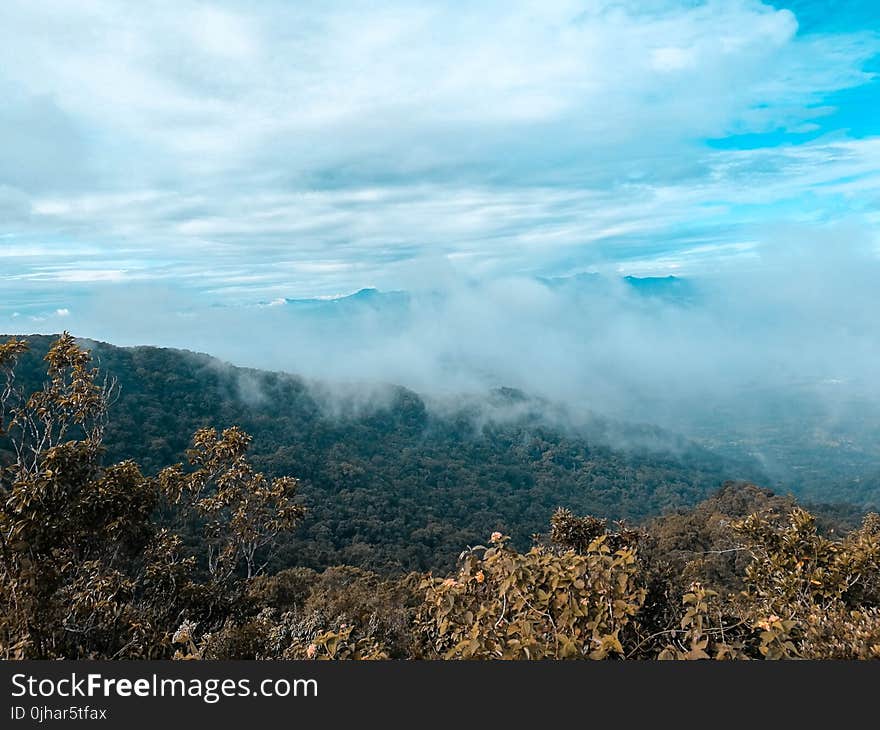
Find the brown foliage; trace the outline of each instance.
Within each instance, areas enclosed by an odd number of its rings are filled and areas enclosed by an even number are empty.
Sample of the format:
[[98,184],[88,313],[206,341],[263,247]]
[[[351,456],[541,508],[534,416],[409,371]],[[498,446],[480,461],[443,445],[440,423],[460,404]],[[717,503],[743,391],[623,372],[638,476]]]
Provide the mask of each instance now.
[[[201,486],[200,498],[210,504],[204,511],[217,521],[226,520],[226,540],[235,546],[221,550],[227,565],[243,554],[249,573],[257,550],[296,523],[303,510],[290,502],[296,482],[286,479],[269,481],[252,471],[245,458],[247,437],[238,431],[213,440],[210,431],[199,435],[195,448],[201,450],[199,469],[210,469],[211,485],[198,468],[188,475],[178,468],[173,479],[147,479],[132,461],[103,465],[102,434],[115,387],[112,381],[100,379],[88,356],[67,332],[58,339],[46,356],[48,377],[43,387],[28,397],[15,389],[14,366],[25,345],[16,339],[0,347],[0,364],[6,383],[0,401],[0,420],[16,457],[0,476],[0,656],[7,658],[158,658],[170,654],[175,626],[187,619],[216,623],[233,614],[243,585],[228,569],[221,582],[212,574],[207,583],[198,580],[196,560],[182,555],[182,538],[155,523],[153,517],[161,502],[177,501],[181,492]],[[234,458],[222,450],[235,441]]]
[[456,576],[445,579],[428,578],[424,583],[425,601],[418,618],[419,630],[423,633],[431,651],[444,658],[482,659],[603,658],[623,655],[622,632],[641,607],[646,593],[637,584],[637,563],[634,550],[625,547],[612,551],[605,534],[595,537],[582,553],[536,546],[523,555],[507,548],[507,539],[495,533],[491,546],[468,551]]

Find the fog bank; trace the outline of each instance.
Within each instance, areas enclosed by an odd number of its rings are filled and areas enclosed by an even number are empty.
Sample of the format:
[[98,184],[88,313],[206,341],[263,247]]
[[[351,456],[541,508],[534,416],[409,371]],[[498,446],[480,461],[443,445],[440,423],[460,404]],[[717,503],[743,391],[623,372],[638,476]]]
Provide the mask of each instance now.
[[[869,449],[878,427],[880,327],[878,323],[880,267],[870,235],[842,228],[820,234],[790,230],[735,267],[690,277],[626,280],[614,271],[550,278],[524,276],[475,281],[459,270],[420,268],[395,292],[366,291],[338,300],[282,300],[241,306],[195,299],[182,290],[156,286],[92,286],[69,311],[46,316],[42,322],[4,322],[9,332],[31,323],[46,333],[63,329],[118,345],[153,344],[206,352],[239,365],[292,372],[328,383],[348,383],[346,398],[370,401],[367,384],[398,383],[430,397],[436,403],[505,385],[565,406],[569,412],[592,412],[670,428],[723,449],[736,446],[774,464],[761,429],[803,429],[803,438],[860,441],[859,449]],[[792,439],[775,432],[773,440]]]

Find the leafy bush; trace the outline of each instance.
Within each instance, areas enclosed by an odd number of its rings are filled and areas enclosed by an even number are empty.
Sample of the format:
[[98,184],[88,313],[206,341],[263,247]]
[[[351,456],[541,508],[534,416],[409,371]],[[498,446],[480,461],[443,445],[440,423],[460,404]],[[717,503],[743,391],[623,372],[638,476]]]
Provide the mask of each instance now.
[[425,601],[418,618],[419,628],[426,636],[430,649],[442,658],[483,659],[527,659],[587,657],[597,659],[622,655],[621,633],[638,612],[645,598],[645,591],[637,586],[637,563],[634,550],[625,547],[613,551],[605,534],[594,538],[582,553],[536,546],[523,555],[506,547],[507,538],[495,532],[490,548],[478,547],[467,550],[457,575],[446,579],[427,579],[424,584]]
[[[8,658],[106,657],[115,658],[157,658],[170,655],[175,628],[184,620],[209,626],[232,619],[241,608],[246,576],[254,574],[257,550],[268,547],[282,531],[293,529],[303,510],[292,502],[296,483],[289,479],[267,480],[251,468],[245,457],[250,438],[233,428],[219,436],[209,430],[197,433],[188,470],[178,464],[155,478],[146,478],[133,461],[104,465],[102,438],[115,385],[89,367],[89,357],[66,332],[46,354],[48,380],[29,397],[15,388],[15,364],[26,348],[15,339],[0,347],[0,368],[6,377],[0,404],[0,419],[15,456],[0,480],[0,656]],[[184,520],[189,509],[205,518],[203,544],[207,549],[206,575],[201,575],[195,558],[183,554],[183,538],[152,519],[162,506],[176,505]]]

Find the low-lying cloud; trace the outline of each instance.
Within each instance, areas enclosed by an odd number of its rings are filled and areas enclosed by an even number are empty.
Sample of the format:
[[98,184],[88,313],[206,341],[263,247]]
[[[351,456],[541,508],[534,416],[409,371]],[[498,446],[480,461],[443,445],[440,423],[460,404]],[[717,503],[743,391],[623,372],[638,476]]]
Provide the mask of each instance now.
[[772,245],[759,248],[751,261],[685,281],[687,292],[664,286],[656,293],[628,284],[610,268],[601,275],[551,279],[522,277],[476,280],[435,261],[412,271],[406,294],[380,294],[321,303],[281,302],[246,305],[200,304],[185,292],[153,284],[141,286],[94,285],[63,313],[48,314],[43,322],[20,321],[15,325],[53,332],[63,328],[118,344],[156,344],[206,352],[237,364],[293,372],[314,378],[398,383],[424,393],[477,392],[501,385],[515,387],[536,395],[648,421],[671,423],[682,413],[751,387],[774,387],[808,383],[836,383],[872,397],[879,393],[875,370],[880,360],[880,326],[876,317],[878,261],[870,233],[855,227],[839,227],[822,232],[801,228],[776,231]]

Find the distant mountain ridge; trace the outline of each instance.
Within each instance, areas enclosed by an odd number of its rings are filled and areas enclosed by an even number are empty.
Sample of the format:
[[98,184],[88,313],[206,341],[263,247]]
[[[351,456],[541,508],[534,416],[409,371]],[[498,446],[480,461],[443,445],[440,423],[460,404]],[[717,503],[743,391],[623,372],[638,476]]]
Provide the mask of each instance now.
[[[561,277],[536,277],[534,281],[562,294],[587,295],[614,293],[614,287],[621,286],[623,292],[633,293],[641,297],[651,298],[677,305],[690,305],[699,301],[699,288],[693,280],[678,276],[652,277],[623,276],[617,279],[610,279],[598,273],[583,273],[577,275]],[[384,291],[371,286],[347,295],[321,298],[287,298],[261,303],[262,306],[288,306],[292,311],[307,313],[336,313],[361,307],[368,307],[378,311],[403,306],[411,302],[414,296],[411,292],[400,290]],[[444,295],[438,290],[427,295],[441,300]]]

